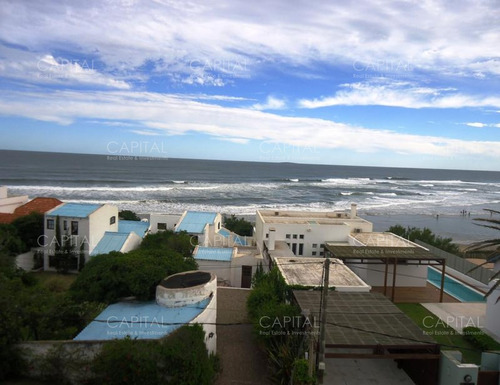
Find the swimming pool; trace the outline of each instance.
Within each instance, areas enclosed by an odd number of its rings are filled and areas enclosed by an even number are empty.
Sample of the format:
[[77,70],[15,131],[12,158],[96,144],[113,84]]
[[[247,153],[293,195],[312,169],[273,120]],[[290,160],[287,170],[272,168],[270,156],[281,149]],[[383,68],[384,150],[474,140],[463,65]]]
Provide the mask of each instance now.
[[[444,291],[448,294],[456,298],[462,302],[486,302],[484,296],[479,292],[467,286],[461,282],[445,274]],[[441,272],[429,266],[428,271],[427,281],[438,288],[440,288],[441,282]]]

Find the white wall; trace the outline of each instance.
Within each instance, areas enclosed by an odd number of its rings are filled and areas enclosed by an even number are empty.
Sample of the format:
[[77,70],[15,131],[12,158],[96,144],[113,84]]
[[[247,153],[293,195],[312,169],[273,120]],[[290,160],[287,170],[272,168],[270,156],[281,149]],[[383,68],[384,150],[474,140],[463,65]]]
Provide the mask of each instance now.
[[[500,286],[487,298],[486,319],[486,329],[492,334],[500,341],[500,300],[498,303],[496,299],[500,298]],[[495,284],[498,280],[492,280],[490,283],[490,289]]]
[[440,370],[439,375],[440,373],[439,385],[459,385],[465,383],[464,378],[466,375],[470,375],[472,379],[471,383],[477,384],[479,367],[473,364],[462,364],[462,355],[460,351],[455,351],[445,350],[441,351]]
[[[425,287],[427,279],[427,265],[406,265],[398,264],[396,270],[396,286],[403,287]],[[349,268],[370,286],[384,286],[385,264],[376,265],[374,264],[359,264],[345,263]],[[393,274],[393,265],[389,263],[388,270],[388,274],[387,283],[388,287],[392,286]]]
[[196,260],[199,270],[208,271],[216,275],[217,277],[217,281],[220,282],[224,281],[228,284],[232,286],[231,273],[231,261],[224,261],[202,260]]
[[0,213],[12,213],[16,210],[15,209],[24,204],[28,202],[29,198],[26,194],[25,196],[20,196],[4,198],[0,198]]
[[[70,242],[75,248],[75,252],[79,253],[82,242],[83,243],[86,257],[88,261],[89,249],[89,242],[91,242],[89,235],[89,218],[59,217],[59,223],[61,231],[62,242]],[[57,216],[48,216],[47,213],[44,217],[44,238],[42,240],[44,248],[44,270],[53,270],[56,268],[49,267],[49,255],[54,255],[56,244],[55,230],[57,225],[56,222]],[[78,235],[74,236],[71,235],[71,224],[72,220],[78,222]],[[47,219],[54,219],[54,229],[47,229]],[[64,230],[64,221],[67,220],[67,230]]]
[[[88,237],[89,243],[89,248],[87,256],[87,260],[89,255],[97,245],[103,236],[106,231],[114,232],[118,232],[118,224],[119,220],[118,215],[118,208],[115,206],[106,204],[101,207],[92,213],[89,217],[89,233]],[[110,222],[110,218],[114,216],[115,218],[115,223],[111,225]]]
[[163,231],[158,229],[158,223],[165,223],[167,226],[167,230],[174,230],[177,223],[179,223],[182,214],[149,214],[149,221],[151,225],[151,233],[156,233],[159,231]]
[[123,245],[120,251],[120,252],[125,253],[134,250],[138,248],[142,241],[142,238],[133,232],[131,233],[130,233],[127,239]]
[[231,286],[241,288],[241,282],[242,266],[252,266],[252,277],[253,277],[259,264],[262,263],[264,269],[265,268],[262,256],[260,255],[255,255],[257,249],[253,248],[248,250],[248,253],[246,253],[244,248],[240,247],[238,250],[238,255],[232,259],[231,278]]
[[192,324],[198,323],[201,324],[205,333],[205,344],[210,355],[211,354],[215,354],[217,346],[217,339],[216,324],[217,320],[216,316],[217,312],[217,289],[214,289],[213,296],[210,301],[205,310],[189,323]]

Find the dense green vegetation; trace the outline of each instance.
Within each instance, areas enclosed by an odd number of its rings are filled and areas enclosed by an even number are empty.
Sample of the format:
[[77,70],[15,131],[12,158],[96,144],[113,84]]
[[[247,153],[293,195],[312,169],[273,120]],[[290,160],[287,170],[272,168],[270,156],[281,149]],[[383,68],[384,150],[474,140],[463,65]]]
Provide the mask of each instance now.
[[229,218],[224,214],[223,219],[224,227],[233,232],[239,235],[244,236],[253,236],[253,224],[243,218],[239,218],[232,214]]
[[123,210],[119,212],[119,219],[124,220],[140,221],[141,220],[137,215],[136,213],[130,210]]
[[216,358],[208,354],[204,341],[204,332],[201,326],[197,325],[183,326],[165,340],[157,341],[133,340],[129,338],[107,342],[100,353],[91,364],[92,371],[95,377],[91,383],[112,385],[129,384],[138,384],[153,385],[158,384],[193,385],[211,385],[218,370],[218,362]]
[[[49,273],[29,273],[16,269],[14,263],[14,255],[23,250],[24,241],[18,236],[17,228],[12,225],[1,225],[0,231],[0,308],[0,380],[16,375],[22,368],[22,363],[13,345],[17,342],[27,340],[71,339],[104,309],[106,304],[125,296],[136,296],[141,299],[153,298],[155,288],[160,280],[171,274],[198,268],[190,253],[194,247],[188,235],[165,232],[147,236],[142,247],[127,254],[115,253],[94,257],[83,267],[79,276],[72,282],[74,276]],[[59,252],[64,251],[65,245],[60,245]]]
[[438,343],[442,345],[440,349],[447,350],[457,350],[461,351],[464,362],[471,363],[480,364],[481,360],[481,352],[462,335],[457,332],[420,304],[407,303],[405,304],[397,304],[397,306],[419,326],[425,333],[431,337]]
[[421,229],[414,227],[404,227],[400,225],[396,225],[390,227],[388,231],[400,236],[413,242],[416,240],[419,240],[445,251],[454,254],[458,254],[460,253],[458,245],[454,244],[452,238],[445,238],[435,235],[430,229],[426,228]]
[[197,269],[197,265],[191,253],[193,247],[190,242],[190,238],[186,233],[176,234],[170,231],[147,235],[138,249],[124,254],[117,252],[95,256],[87,263],[70,289],[71,294],[74,299],[80,301],[94,301],[112,303],[123,297],[134,296],[142,300],[146,300],[154,298],[156,287],[161,280],[169,275],[185,271]]
[[479,349],[483,351],[500,351],[500,344],[494,339],[485,333],[480,329],[476,327],[464,327],[463,332],[464,338],[472,344]]
[[[304,319],[300,314],[300,309],[289,302],[292,296],[291,290],[286,284],[278,269],[275,267],[265,275],[259,267],[254,277],[253,289],[248,298],[247,303],[248,312],[256,335],[268,355],[269,363],[273,372],[272,381],[278,384],[289,384],[292,377],[295,378],[294,384],[308,384],[313,379],[304,374],[304,362],[297,358],[302,356],[305,345],[304,335],[297,331],[302,331],[302,327],[305,323]],[[297,377],[293,376],[294,371],[301,375]]]

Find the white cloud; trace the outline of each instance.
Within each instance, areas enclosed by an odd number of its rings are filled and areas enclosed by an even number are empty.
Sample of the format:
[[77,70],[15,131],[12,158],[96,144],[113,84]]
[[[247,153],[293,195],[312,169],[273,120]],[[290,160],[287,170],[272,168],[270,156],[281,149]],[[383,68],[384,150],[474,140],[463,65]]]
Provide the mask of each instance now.
[[265,103],[263,104],[257,103],[252,106],[253,109],[258,110],[278,110],[286,108],[286,104],[285,100],[277,98],[272,96],[268,96]]
[[1,50],[2,57],[0,57],[0,76],[6,78],[18,80],[24,80],[30,83],[38,84],[61,85],[85,85],[99,87],[121,89],[130,89],[130,85],[126,82],[101,73],[94,68],[94,62],[91,60],[78,60],[63,58],[62,57],[56,58],[50,54],[41,55],[5,48]]
[[468,122],[470,123],[465,123],[466,125],[471,127],[482,128],[488,126],[487,124],[478,122]]
[[422,69],[440,74],[459,74],[467,76],[482,77],[499,74],[498,42],[500,38],[497,1],[461,2],[450,7],[446,0],[433,0],[418,2],[390,2],[382,0],[362,0],[354,2],[313,2],[302,0],[294,1],[292,6],[286,1],[266,2],[262,0],[250,4],[245,0],[219,0],[208,3],[200,2],[150,1],[146,2],[104,2],[97,0],[81,2],[68,2],[63,6],[56,0],[38,2],[18,0],[2,3],[0,14],[0,40],[10,44],[24,46],[33,51],[52,52],[62,49],[76,50],[83,55],[96,55],[108,68],[121,72],[133,72],[145,64],[151,65],[161,74],[181,73],[180,80],[200,84],[226,83],[231,77],[244,77],[263,66],[273,65],[298,70],[300,66],[310,66],[316,63],[332,63],[350,66],[353,74],[358,73],[354,63],[363,65],[365,72],[380,68],[401,73]]
[[322,107],[344,105],[351,106],[362,105],[360,106],[372,105],[411,108],[451,108],[474,107],[496,107],[500,106],[500,97],[496,96],[492,96],[470,95],[461,93],[452,88],[438,88],[422,87],[412,82],[393,81],[389,79],[376,79],[364,83],[360,82],[341,85],[341,89],[331,96],[314,99],[303,99],[298,102],[299,107],[312,109]]
[[162,134],[159,132],[148,130],[131,130],[129,131],[138,135],[147,136],[158,136]]
[[496,124],[483,123],[479,122],[468,122],[470,123],[465,123],[467,126],[479,128],[490,127],[496,127],[500,128],[500,123]]
[[0,114],[8,116],[21,116],[38,120],[67,124],[81,118],[112,121],[124,121],[137,124],[139,131],[155,132],[171,135],[180,135],[190,133],[202,133],[216,138],[241,143],[251,140],[263,140],[295,146],[331,149],[344,149],[356,152],[369,152],[382,151],[398,153],[445,156],[478,155],[500,158],[500,143],[493,141],[471,141],[435,136],[425,136],[398,133],[389,130],[371,129],[322,119],[310,118],[288,117],[249,109],[224,107],[169,95],[144,92],[112,91],[90,92],[58,91],[47,94],[6,92],[0,95]]

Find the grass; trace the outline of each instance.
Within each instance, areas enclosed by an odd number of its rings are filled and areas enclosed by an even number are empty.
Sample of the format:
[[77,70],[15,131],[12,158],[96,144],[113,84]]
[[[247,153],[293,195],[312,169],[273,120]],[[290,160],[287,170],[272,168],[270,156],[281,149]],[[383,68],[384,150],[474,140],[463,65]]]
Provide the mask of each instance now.
[[46,287],[53,291],[57,292],[61,292],[66,291],[70,288],[71,284],[75,281],[77,276],[73,274],[61,274],[54,272],[50,272],[43,271],[39,272],[30,273],[40,282],[41,285]]
[[441,350],[458,350],[462,352],[463,362],[468,363],[481,364],[481,351],[470,343],[460,334],[420,304],[401,303],[396,305],[421,328],[425,332],[438,343],[442,345]]

